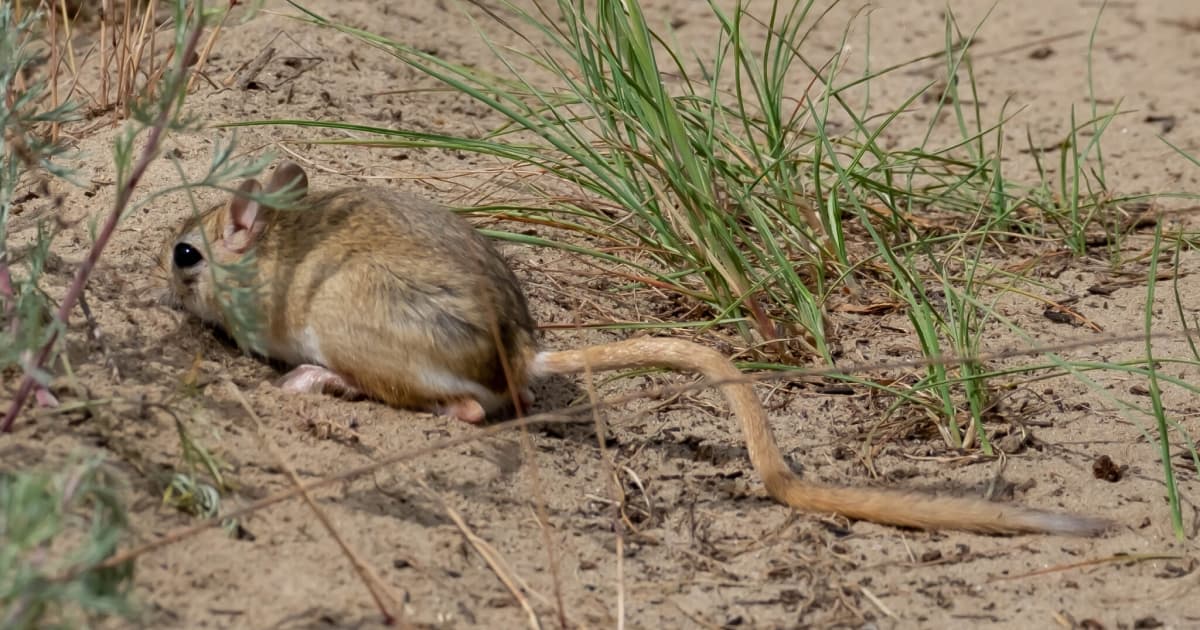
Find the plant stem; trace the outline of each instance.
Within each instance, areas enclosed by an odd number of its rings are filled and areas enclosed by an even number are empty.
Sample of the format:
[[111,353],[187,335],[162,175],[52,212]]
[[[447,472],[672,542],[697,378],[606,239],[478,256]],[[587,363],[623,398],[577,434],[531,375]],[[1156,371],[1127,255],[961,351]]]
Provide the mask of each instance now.
[[[71,313],[83,292],[89,277],[116,228],[133,192],[149,165],[156,157],[174,108],[171,96],[167,96],[155,118],[146,143],[126,182],[119,187],[116,201],[93,246],[75,274],[72,284],[63,298],[56,315],[57,326],[36,356],[32,364],[27,367],[23,378],[0,426],[0,433],[9,433],[16,418],[26,400],[37,384],[31,373],[44,366],[52,351],[60,330],[65,330]],[[183,54],[177,60],[181,79],[188,71],[186,61],[194,52],[202,30],[198,23],[189,35]],[[181,81],[180,86],[187,85]]]

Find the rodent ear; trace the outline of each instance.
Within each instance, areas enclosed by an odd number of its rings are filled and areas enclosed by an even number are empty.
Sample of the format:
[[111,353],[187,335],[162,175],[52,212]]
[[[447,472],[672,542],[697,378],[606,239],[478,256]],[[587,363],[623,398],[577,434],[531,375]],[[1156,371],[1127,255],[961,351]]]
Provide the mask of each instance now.
[[303,197],[307,194],[308,186],[308,178],[302,167],[291,161],[285,161],[276,168],[266,188],[268,194],[274,193],[287,188],[298,199]]
[[223,238],[224,245],[233,252],[242,253],[249,249],[265,226],[265,217],[260,216],[261,205],[249,196],[261,193],[262,188],[257,180],[251,179],[243,182],[228,205],[224,209],[225,215]]

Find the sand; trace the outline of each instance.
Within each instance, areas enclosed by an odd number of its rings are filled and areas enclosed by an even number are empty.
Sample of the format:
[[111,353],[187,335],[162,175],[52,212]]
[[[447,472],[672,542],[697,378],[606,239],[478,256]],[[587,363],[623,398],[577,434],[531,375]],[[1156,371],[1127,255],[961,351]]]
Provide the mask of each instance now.
[[[535,615],[544,627],[614,627],[622,610],[627,627],[870,628],[982,627],[1179,628],[1200,626],[1195,502],[1200,485],[1183,455],[1176,459],[1188,541],[1172,534],[1157,446],[1146,441],[1149,418],[1120,408],[1117,399],[1148,405],[1140,378],[1107,371],[1089,374],[1098,389],[1071,377],[1042,381],[1016,379],[988,430],[1012,452],[1000,461],[950,449],[915,410],[886,415],[892,401],[859,387],[833,393],[812,377],[760,386],[785,454],[805,476],[822,482],[901,487],[995,499],[1113,518],[1118,527],[1096,539],[927,533],[790,511],[766,498],[724,403],[713,391],[622,404],[604,412],[610,472],[589,426],[534,430],[526,447],[516,431],[467,442],[314,493],[338,530],[398,598],[395,610],[416,627],[516,628]],[[124,219],[86,293],[103,341],[92,340],[77,310],[67,352],[76,377],[56,380],[54,391],[64,403],[116,399],[87,413],[27,414],[0,443],[5,467],[55,463],[76,452],[102,452],[127,481],[133,545],[193,522],[193,518],[159,502],[165,473],[183,466],[174,421],[154,404],[171,404],[196,438],[223,461],[236,491],[222,499],[226,511],[289,487],[290,481],[259,441],[234,387],[261,417],[265,435],[304,479],[313,479],[479,429],[443,417],[315,395],[288,395],[272,384],[282,370],[243,354],[182,313],[161,303],[160,247],[191,209],[177,194],[150,200]],[[383,620],[353,568],[304,503],[292,500],[239,519],[240,537],[216,528],[138,558],[135,592],[143,628],[375,628]],[[253,89],[219,89],[201,81],[188,101],[189,112],[208,125],[265,118],[335,120],[470,136],[497,125],[497,116],[461,95],[423,89],[435,84],[387,55],[344,36],[283,17],[293,10],[273,1],[269,11],[246,23],[230,22],[205,70],[220,81],[271,45],[278,50]],[[1116,194],[1197,190],[1200,172],[1159,138],[1195,153],[1200,144],[1200,8],[1184,0],[1109,3],[1097,30],[1091,75],[1099,109],[1123,111],[1103,137],[1108,183]],[[998,4],[976,37],[974,62],[984,121],[1007,112],[1006,173],[1020,182],[1034,174],[1025,134],[1039,147],[1052,147],[1090,113],[1086,53],[1096,2],[1009,0]],[[396,187],[458,207],[487,202],[502,193],[496,163],[476,156],[431,150],[370,149],[299,142],[342,135],[292,128],[241,129],[236,150],[247,157],[271,150],[305,164],[315,188],[368,182]],[[1052,255],[1062,244],[1045,243],[1046,264],[1022,249],[1012,261],[1040,265],[1041,296],[1081,298],[1073,305],[1102,331],[1053,322],[1037,301],[1008,293],[996,307],[1044,344],[1093,339],[1096,344],[1061,356],[1115,361],[1145,356],[1142,342],[1104,343],[1107,337],[1143,330],[1145,260],[1114,270],[1105,247],[1079,259]],[[679,301],[641,290],[617,295],[592,262],[560,251],[502,245],[526,289],[550,347],[569,347],[622,335],[572,329],[571,323],[680,317]],[[520,42],[476,6],[373,0],[308,0],[307,6],[332,18],[410,43],[450,61],[503,70],[478,31],[504,46]],[[843,43],[854,60],[845,72],[861,71],[868,29],[873,69],[944,49],[943,1],[878,2],[866,13],[849,1],[835,7],[804,45],[812,60],[825,60]],[[61,187],[66,218],[76,222],[57,239],[47,289],[60,297],[89,242],[88,223],[107,214],[115,196],[110,145],[121,129],[95,126],[75,142],[83,188]],[[869,315],[837,312],[833,320],[847,362],[915,357],[918,345],[903,312]],[[674,25],[677,42],[702,54],[712,46],[717,28],[706,3],[643,0],[653,26]],[[901,69],[871,83],[871,112],[889,112],[945,70],[936,58]],[[191,176],[201,174],[229,129],[171,135],[165,148]],[[888,147],[912,146],[921,140],[937,102],[919,98],[883,138]],[[557,380],[538,386],[539,410],[549,410],[585,396],[581,381]],[[687,380],[654,374],[601,385],[598,394],[612,398]],[[1190,277],[1199,259],[1187,251],[1164,267],[1181,275],[1181,301],[1192,314],[1200,298]],[[1195,434],[1197,401],[1169,388],[1167,410]],[[1171,290],[1164,284],[1157,296],[1155,330],[1180,330]],[[141,193],[177,184],[176,167],[162,159],[151,166]],[[986,1],[951,0],[961,25],[970,30],[992,6]],[[996,324],[983,336],[984,349],[998,350],[1030,344]],[[618,562],[612,482],[624,492],[623,556]],[[1114,483],[1093,474],[1101,455],[1126,468]],[[1144,229],[1120,245],[1130,260],[1152,243]],[[1159,356],[1190,357],[1184,342],[1167,339],[1155,344]],[[1088,287],[1132,278],[1109,294],[1088,294]],[[1195,367],[1171,364],[1171,375],[1195,380]],[[696,339],[707,344],[736,338],[720,331]],[[29,202],[26,217],[51,205],[42,199]],[[527,610],[500,577],[520,585]],[[201,202],[216,203],[221,194],[204,190]],[[32,238],[31,220],[13,238]],[[1043,156],[1056,173],[1058,152]]]

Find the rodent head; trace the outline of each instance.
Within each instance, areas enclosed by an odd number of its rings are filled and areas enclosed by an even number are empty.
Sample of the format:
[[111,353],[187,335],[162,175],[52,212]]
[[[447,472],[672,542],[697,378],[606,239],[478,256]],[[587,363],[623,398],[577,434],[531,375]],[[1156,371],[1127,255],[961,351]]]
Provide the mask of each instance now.
[[265,189],[254,178],[244,181],[230,199],[188,219],[164,246],[160,255],[160,265],[169,272],[167,301],[196,315],[206,322],[224,326],[226,309],[218,298],[218,288],[226,283],[243,284],[237,276],[238,264],[257,254],[254,265],[271,264],[269,256],[255,250],[270,221],[275,208],[262,205],[256,198],[265,193],[269,195],[287,190],[289,199],[299,200],[307,194],[307,177],[303,169],[291,162],[286,162],[277,167]]

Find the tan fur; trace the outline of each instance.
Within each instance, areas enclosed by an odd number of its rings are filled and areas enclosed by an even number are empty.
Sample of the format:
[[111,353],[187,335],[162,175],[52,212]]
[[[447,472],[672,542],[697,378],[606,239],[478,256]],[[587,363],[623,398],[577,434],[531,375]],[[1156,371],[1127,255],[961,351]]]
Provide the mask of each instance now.
[[879,523],[928,529],[954,529],[990,533],[1042,532],[1075,535],[1095,534],[1109,525],[1100,519],[1041,511],[976,499],[942,498],[918,493],[859,488],[821,486],[804,481],[794,474],[781,454],[769,425],[765,411],[751,385],[737,382],[743,375],[728,359],[713,349],[683,340],[660,338],[636,338],[619,342],[574,350],[542,353],[533,361],[540,375],[559,374],[641,367],[653,367],[698,372],[710,380],[724,383],[721,388],[742,428],[751,461],[771,496],[780,502],[800,510],[831,513]]
[[[172,271],[172,294],[188,310],[217,325],[231,326],[219,305],[207,263],[183,271],[171,265],[173,247],[180,242],[199,246],[202,231],[212,245],[207,257],[227,264],[253,252],[266,338],[260,353],[294,364],[319,363],[367,395],[402,408],[436,408],[442,404],[476,400],[490,410],[525,388],[530,377],[638,367],[655,367],[698,372],[713,381],[737,380],[742,373],[722,354],[692,342],[661,338],[640,338],[575,350],[537,353],[533,321],[515,276],[490,244],[465,221],[445,209],[416,198],[380,189],[347,189],[307,195],[307,178],[299,167],[286,162],[266,188],[269,193],[296,179],[302,199],[292,210],[277,210],[245,204],[257,183],[249,182],[239,197],[186,223],[164,250],[163,261]],[[1105,521],[972,499],[938,498],[926,494],[821,486],[803,481],[792,472],[780,452],[759,399],[748,383],[725,383],[721,387],[741,425],[753,465],[773,498],[794,508],[901,526],[997,533],[1040,532],[1089,536],[1108,527]],[[229,232],[241,216],[258,216],[253,229]],[[305,352],[305,339],[319,340],[318,353]],[[246,241],[253,244],[248,252],[240,251]]]
[[[532,344],[533,323],[515,279],[497,252],[464,221],[423,200],[380,189],[363,188],[308,195],[288,211],[264,208],[266,225],[253,250],[264,339],[256,352],[291,364],[316,363],[316,358],[297,351],[295,341],[307,329],[316,330],[325,364],[369,395],[394,406],[420,408],[453,401],[467,394],[422,385],[422,378],[437,370],[474,382],[503,401],[510,398],[491,324],[501,319],[500,337],[513,373],[527,372],[524,349]],[[171,269],[172,246],[184,240],[202,249],[201,230],[209,240],[212,258],[226,265],[241,258],[226,247],[222,234],[228,222],[227,204],[221,204],[188,221],[163,251],[163,264]],[[172,275],[171,290],[185,308],[211,323],[230,330],[232,324],[219,303],[210,272],[199,273],[190,285],[177,270]]]

